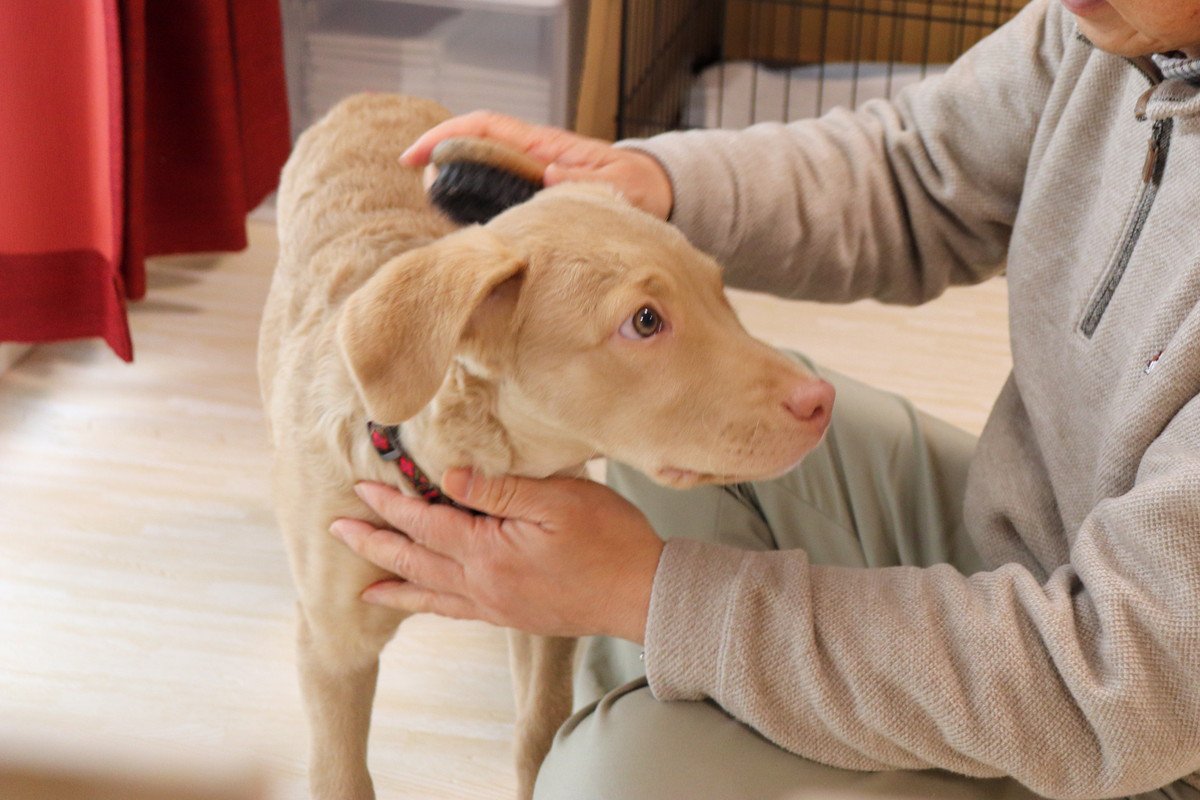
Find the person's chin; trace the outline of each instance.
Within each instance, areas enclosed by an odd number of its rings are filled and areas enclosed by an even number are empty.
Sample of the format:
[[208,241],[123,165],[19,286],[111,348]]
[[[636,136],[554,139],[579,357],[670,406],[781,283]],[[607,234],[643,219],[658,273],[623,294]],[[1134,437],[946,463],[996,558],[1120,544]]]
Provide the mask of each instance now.
[[[1100,0],[1098,9],[1094,9],[1091,13],[1076,15],[1078,30],[1084,36],[1097,48],[1112,54],[1130,58],[1147,55],[1159,50],[1153,42],[1128,25],[1108,4],[1105,0]],[[1067,0],[1062,0],[1065,8],[1071,8]],[[1087,0],[1088,4],[1093,5],[1092,0]]]
[[1117,31],[1085,25],[1082,20],[1079,25],[1079,31],[1097,48],[1111,54],[1127,58],[1135,58],[1148,55],[1155,52],[1159,52],[1161,48],[1155,48],[1134,32],[1124,31]]

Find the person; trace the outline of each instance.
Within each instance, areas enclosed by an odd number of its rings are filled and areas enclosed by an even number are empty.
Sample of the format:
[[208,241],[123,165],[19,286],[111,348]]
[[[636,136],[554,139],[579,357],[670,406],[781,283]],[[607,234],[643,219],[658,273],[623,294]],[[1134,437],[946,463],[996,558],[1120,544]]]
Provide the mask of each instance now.
[[446,473],[444,490],[488,517],[432,508],[376,484],[359,487],[364,499],[405,536],[349,519],[335,522],[334,533],[380,565],[405,565],[398,577],[363,593],[368,602],[488,621],[544,634],[620,637],[625,647],[598,639],[583,664],[602,696],[565,724],[538,778],[537,797],[690,798],[943,797],[1200,798],[1200,227],[1200,0],[1033,0],[1014,19],[970,50],[944,74],[854,112],[837,109],[819,119],[725,131],[674,132],[614,146],[483,112],[453,119],[426,133],[404,157],[417,166],[444,137],[472,133],[508,141],[549,164],[546,181],[607,180],[647,212],[668,218],[725,265],[729,284],[813,300],[921,303],[954,285],[983,281],[1007,270],[1013,369],[978,440],[918,412],[904,401],[833,375],[839,401],[827,439],[792,473],[773,482],[672,492],[615,465],[609,484]]

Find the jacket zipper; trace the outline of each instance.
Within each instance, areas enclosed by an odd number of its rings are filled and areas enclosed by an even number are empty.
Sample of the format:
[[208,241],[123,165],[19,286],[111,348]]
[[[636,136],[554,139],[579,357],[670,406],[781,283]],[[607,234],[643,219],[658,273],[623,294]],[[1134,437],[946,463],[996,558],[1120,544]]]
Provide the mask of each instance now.
[[1133,215],[1126,229],[1122,242],[1096,295],[1090,304],[1080,326],[1082,332],[1088,339],[1093,336],[1125,272],[1155,199],[1161,180],[1174,119],[1167,118],[1154,121],[1142,172],[1142,186]]

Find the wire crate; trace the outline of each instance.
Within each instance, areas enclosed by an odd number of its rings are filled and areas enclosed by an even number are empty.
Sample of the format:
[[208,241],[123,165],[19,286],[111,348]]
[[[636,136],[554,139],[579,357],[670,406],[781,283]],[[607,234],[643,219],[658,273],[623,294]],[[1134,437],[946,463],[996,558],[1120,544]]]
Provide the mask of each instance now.
[[676,128],[737,128],[764,121],[787,121],[819,115],[836,106],[856,107],[872,97],[893,97],[902,87],[942,70],[967,49],[1016,14],[1027,0],[681,0],[623,0],[617,132],[619,138],[645,136]]

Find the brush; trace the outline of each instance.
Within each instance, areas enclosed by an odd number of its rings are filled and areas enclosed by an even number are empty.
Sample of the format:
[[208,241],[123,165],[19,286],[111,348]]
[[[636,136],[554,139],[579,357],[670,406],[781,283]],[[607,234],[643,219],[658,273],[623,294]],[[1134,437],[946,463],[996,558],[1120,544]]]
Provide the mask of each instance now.
[[456,222],[465,225],[486,222],[504,210],[527,200],[543,187],[544,165],[529,156],[492,140],[473,137],[457,137],[443,140],[432,151],[430,161],[438,170],[436,178],[428,188],[428,195],[431,202]]

